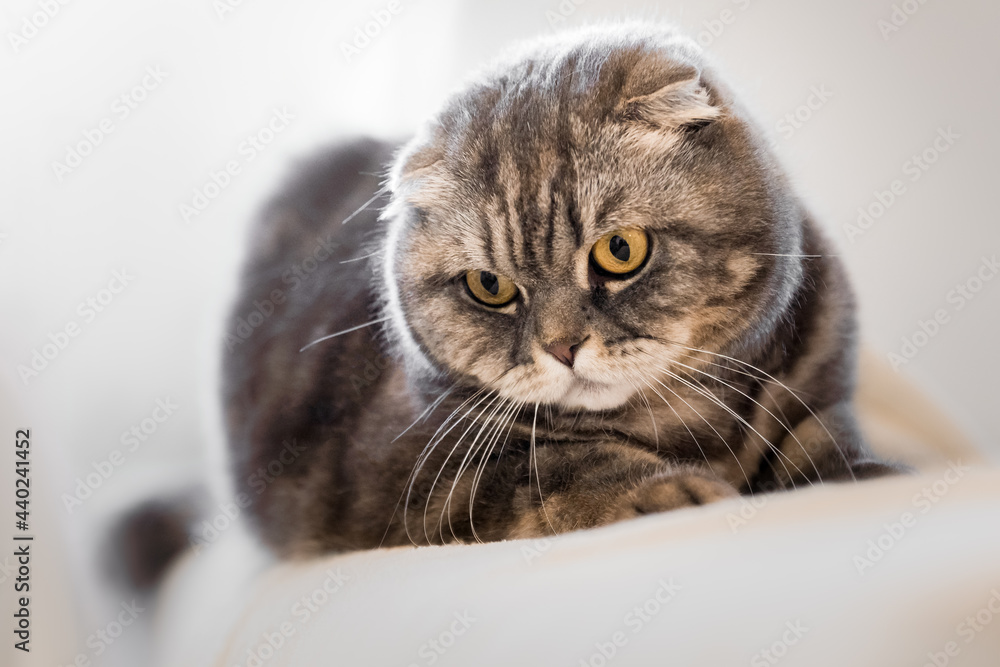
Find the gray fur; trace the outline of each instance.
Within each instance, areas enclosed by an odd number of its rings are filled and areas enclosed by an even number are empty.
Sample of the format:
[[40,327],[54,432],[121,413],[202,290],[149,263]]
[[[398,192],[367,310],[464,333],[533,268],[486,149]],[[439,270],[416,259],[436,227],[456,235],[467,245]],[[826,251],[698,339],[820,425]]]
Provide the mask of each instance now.
[[[234,317],[278,288],[284,301],[248,338],[228,341],[225,396],[238,486],[254,499],[253,513],[266,540],[281,553],[540,536],[748,493],[889,474],[898,468],[872,459],[851,414],[856,342],[853,299],[844,272],[742,107],[706,64],[697,45],[667,27],[628,25],[564,34],[529,44],[494,65],[453,96],[413,140],[391,157],[392,146],[366,140],[339,147],[310,165],[266,213],[257,234]],[[600,236],[624,227],[642,227],[652,241],[646,265],[623,281],[594,271],[589,252]],[[461,286],[468,270],[484,270],[513,279],[521,294],[509,305],[495,310],[476,303]],[[335,250],[293,289],[288,271],[314,252],[319,239]],[[262,486],[258,475],[290,440],[305,451]],[[340,222],[381,187],[375,175],[392,162],[383,198],[344,226]],[[573,368],[544,350],[553,344],[575,345]],[[374,320],[380,324],[334,337],[298,352],[312,340]],[[372,262],[341,262],[374,253]]]

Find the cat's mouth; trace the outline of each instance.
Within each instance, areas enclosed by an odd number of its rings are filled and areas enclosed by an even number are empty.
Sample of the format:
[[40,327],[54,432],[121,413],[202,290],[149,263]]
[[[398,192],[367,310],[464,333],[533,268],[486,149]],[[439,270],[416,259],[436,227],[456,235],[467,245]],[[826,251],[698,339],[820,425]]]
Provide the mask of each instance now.
[[599,360],[593,357],[593,352],[585,347],[576,354],[576,363],[568,367],[563,363],[541,363],[548,369],[542,374],[552,382],[554,391],[558,396],[553,402],[565,408],[598,411],[616,409],[627,403],[635,391],[630,383],[622,381],[615,377],[609,377],[606,369],[602,369]]
[[481,380],[499,391],[504,398],[517,402],[556,406],[564,409],[596,411],[604,412],[621,408],[627,404],[637,390],[636,385],[609,359],[584,347],[575,357],[575,363],[570,365],[539,349],[536,354],[533,363],[516,366],[493,381]]

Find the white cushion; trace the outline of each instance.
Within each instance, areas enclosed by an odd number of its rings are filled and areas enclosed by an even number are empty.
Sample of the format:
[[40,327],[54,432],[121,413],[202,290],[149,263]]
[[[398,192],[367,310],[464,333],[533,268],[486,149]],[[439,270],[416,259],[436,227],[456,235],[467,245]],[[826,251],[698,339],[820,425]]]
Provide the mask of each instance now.
[[238,524],[200,554],[189,554],[174,570],[162,596],[157,623],[157,660],[170,666],[487,665],[775,665],[934,665],[1000,665],[1000,471],[967,467],[980,458],[952,427],[894,374],[887,375],[869,358],[858,400],[866,428],[879,434],[879,449],[910,448],[927,472],[920,476],[822,487],[683,510],[544,540],[427,548],[403,548],[336,555],[300,562],[273,563]]

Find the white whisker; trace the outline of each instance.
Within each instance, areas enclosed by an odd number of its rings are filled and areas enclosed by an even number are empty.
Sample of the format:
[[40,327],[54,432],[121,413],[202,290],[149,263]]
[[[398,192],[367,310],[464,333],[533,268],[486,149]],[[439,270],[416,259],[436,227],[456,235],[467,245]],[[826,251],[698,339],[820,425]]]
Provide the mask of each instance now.
[[[716,435],[726,446],[732,455],[738,466],[746,482],[748,491],[753,495],[750,480],[739,458],[728,442],[710,421],[704,417],[700,411],[695,408],[679,394],[667,385],[658,379],[653,378],[663,387],[681,401],[699,417]],[[673,407],[654,387],[647,382],[647,386],[659,396],[675,415],[691,436],[709,467],[712,467],[706,453],[698,440],[690,428]]]
[[822,255],[800,254],[790,254],[768,253],[750,253],[751,255],[780,257],[801,258],[814,258],[833,257],[837,257],[840,255]]
[[[661,368],[660,370],[679,382],[693,390],[708,398],[752,431],[769,447],[779,455],[778,459],[782,464],[789,479],[793,478],[792,474],[780,457],[784,455],[787,460],[788,458],[784,453],[764,436],[751,424],[723,401],[702,386],[700,388],[677,374],[665,368]],[[794,462],[789,459],[789,462],[798,469]],[[812,485],[811,481],[808,482]]]
[[346,224],[373,203],[380,197],[388,191],[388,186],[384,186],[378,190],[373,197],[372,197],[342,221],[342,224]]
[[457,382],[456,382],[434,401],[405,429],[396,436],[391,442],[394,442],[400,438],[419,422],[426,419],[455,388],[457,386]]
[[339,264],[345,264],[359,261],[380,255],[384,252],[380,250],[369,254],[340,261]]
[[786,427],[769,409],[751,396],[738,388],[726,382],[720,378],[707,372],[687,365],[675,360],[674,363],[680,366],[707,376],[742,395],[747,398],[763,410],[783,427],[804,452],[809,460],[817,475],[818,481],[822,482],[822,477],[815,463],[791,429]]
[[[456,387],[457,382],[446,390],[425,409],[410,425],[394,438],[391,442],[395,442],[420,421],[427,418],[443,401]],[[418,464],[416,460],[407,481],[407,488],[402,491],[398,500],[394,507],[385,531],[379,545],[381,547],[392,525],[392,522],[404,497],[408,497],[409,491],[412,487],[414,476]],[[404,508],[403,521],[404,528],[411,543],[416,544],[408,533],[406,522],[406,514],[408,508]],[[424,452],[428,447],[425,445]]]
[[516,411],[524,404],[510,401],[509,407],[501,417],[496,428],[488,437],[488,444],[484,447],[484,451],[476,468],[473,478],[469,502],[469,514],[470,528],[474,537],[478,542],[482,542],[477,533],[474,526],[473,513],[477,489],[485,472],[486,466],[499,439],[504,430],[504,425],[509,422],[512,426]]
[[[404,510],[404,526],[409,538],[409,529],[407,518],[413,487],[424,466],[439,443],[480,404],[493,392],[480,399],[460,418],[456,420],[452,426],[442,433],[441,432],[445,425],[459,412],[467,405],[485,392],[486,388],[481,388],[456,408],[452,412],[431,438],[418,457],[410,476],[410,480],[406,494],[406,502]],[[430,542],[426,529],[426,510],[430,500],[430,491],[425,501],[423,525],[425,542]]]
[[653,412],[650,403],[641,388],[634,384],[627,378],[624,379],[634,388],[645,404],[651,421],[657,453],[659,452],[659,441],[658,430]]
[[709,354],[738,363],[759,373],[792,395],[809,413],[821,427],[830,439],[836,450],[844,461],[853,480],[857,481],[856,477],[845,454],[837,443],[836,439],[824,423],[813,410],[798,394],[785,384],[765,371],[745,361],[719,353],[687,346],[671,341],[666,341],[690,351]]
[[[536,429],[539,404],[536,401],[532,426],[529,451],[529,486],[530,488],[531,466],[532,460],[534,463],[536,484],[539,494],[540,503],[543,515],[553,535],[557,533],[549,518],[545,508],[543,496],[540,483],[540,472],[537,461],[536,444]],[[546,406],[547,410],[548,413],[548,406]]]
[[299,350],[300,353],[313,346],[321,342],[370,326],[384,322],[391,318],[387,316],[359,325],[355,326],[345,330],[324,336],[309,343]]
[[[458,470],[454,475],[451,487],[442,508],[442,513],[439,519],[439,534],[443,540],[443,523],[446,517],[453,539],[457,539],[452,525],[450,508],[455,490],[458,483],[471,461],[470,458],[483,446],[477,447],[480,438],[489,425],[495,414],[507,403],[508,399],[498,395],[480,414],[480,418],[498,399],[501,400],[481,425],[460,464]],[[455,447],[451,452],[454,453]]]

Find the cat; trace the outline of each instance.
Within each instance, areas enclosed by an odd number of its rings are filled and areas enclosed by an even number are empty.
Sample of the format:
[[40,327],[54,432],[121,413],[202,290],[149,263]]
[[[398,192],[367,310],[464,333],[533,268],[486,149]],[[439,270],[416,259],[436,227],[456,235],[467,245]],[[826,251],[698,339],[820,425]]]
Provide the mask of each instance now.
[[231,320],[242,323],[225,340],[223,402],[236,489],[252,500],[250,512],[264,542],[284,557],[407,544],[462,543],[545,536],[737,496],[894,474],[902,467],[876,458],[867,448],[851,410],[857,339],[852,292],[843,268],[792,188],[763,136],[695,43],[668,25],[620,24],[557,34],[520,46],[473,78],[405,146],[364,138],[339,145],[308,162],[268,207],[255,227]]

